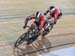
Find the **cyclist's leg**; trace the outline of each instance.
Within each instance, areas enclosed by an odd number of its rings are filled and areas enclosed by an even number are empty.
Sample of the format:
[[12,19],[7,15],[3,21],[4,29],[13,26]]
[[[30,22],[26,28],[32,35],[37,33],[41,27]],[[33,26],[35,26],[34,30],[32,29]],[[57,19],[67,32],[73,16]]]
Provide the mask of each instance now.
[[36,32],[37,34],[40,30],[39,29],[39,23],[35,21],[34,22],[35,26],[36,24]]
[[28,45],[34,41],[36,41],[34,40],[38,37],[35,37],[35,31],[37,26],[37,22],[34,21],[32,25],[30,26],[35,29],[32,30],[32,37],[28,39],[27,45]]
[[47,20],[46,20],[44,24],[44,30],[47,30],[49,32],[48,26],[49,27],[50,26]]
[[44,26],[43,25],[44,30],[42,36],[42,38],[45,38],[43,37],[49,33],[48,26],[48,21],[45,21]]

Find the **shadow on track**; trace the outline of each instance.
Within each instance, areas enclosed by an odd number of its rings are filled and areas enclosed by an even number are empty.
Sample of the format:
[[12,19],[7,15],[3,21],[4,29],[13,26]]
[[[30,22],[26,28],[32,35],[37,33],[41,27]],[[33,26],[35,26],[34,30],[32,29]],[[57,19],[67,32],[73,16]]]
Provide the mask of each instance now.
[[[37,56],[39,54],[43,54],[51,51],[49,50],[52,48],[54,48],[59,47],[72,44],[75,44],[75,42],[71,42],[67,43],[54,46],[52,46],[50,41],[46,38],[45,38],[38,40],[32,44],[29,45],[25,47],[26,46],[20,47],[15,48],[14,46],[13,52],[14,56],[27,56],[25,55],[32,56]],[[53,54],[52,53],[52,55],[53,55]]]
[[[24,45],[20,47],[14,47],[13,51],[13,55],[16,56],[27,56],[25,55],[30,56],[35,56],[45,53],[50,52],[50,49],[46,49],[43,48],[45,48],[46,48],[51,46],[51,42],[45,37],[44,38],[36,40],[35,42],[29,45],[24,46],[26,45]],[[39,51],[41,49],[45,50]],[[38,50],[38,52],[36,52],[37,50]],[[35,52],[35,53],[34,54],[34,52]]]

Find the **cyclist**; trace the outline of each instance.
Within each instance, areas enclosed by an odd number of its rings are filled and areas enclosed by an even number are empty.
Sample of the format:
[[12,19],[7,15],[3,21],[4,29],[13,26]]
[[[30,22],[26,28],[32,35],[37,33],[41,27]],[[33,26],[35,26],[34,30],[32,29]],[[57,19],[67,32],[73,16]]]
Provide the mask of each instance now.
[[43,27],[46,21],[44,15],[43,15],[38,11],[35,13],[37,14],[33,14],[27,17],[26,16],[25,23],[25,24],[23,28],[25,29],[29,20],[35,19],[34,23],[36,24],[38,32],[41,30],[42,30]]
[[49,14],[47,18],[48,20],[52,18],[54,18],[54,23],[55,25],[57,21],[62,15],[62,13],[60,9],[59,9],[54,6],[50,6],[45,12],[44,15],[47,15],[49,12]]

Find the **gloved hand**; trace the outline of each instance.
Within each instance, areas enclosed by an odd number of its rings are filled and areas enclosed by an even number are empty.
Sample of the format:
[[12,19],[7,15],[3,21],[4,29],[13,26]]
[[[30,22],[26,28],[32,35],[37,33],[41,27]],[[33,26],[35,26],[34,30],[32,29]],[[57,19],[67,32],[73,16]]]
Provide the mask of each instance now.
[[46,13],[43,14],[46,15]]

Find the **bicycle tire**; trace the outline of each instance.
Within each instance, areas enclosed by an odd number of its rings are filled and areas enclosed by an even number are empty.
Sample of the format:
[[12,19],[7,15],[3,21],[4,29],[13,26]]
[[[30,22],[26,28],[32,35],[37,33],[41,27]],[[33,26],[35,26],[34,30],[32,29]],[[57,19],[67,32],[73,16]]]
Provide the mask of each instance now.
[[25,41],[27,40],[26,33],[23,33],[16,41],[14,47],[18,47],[20,45]]

